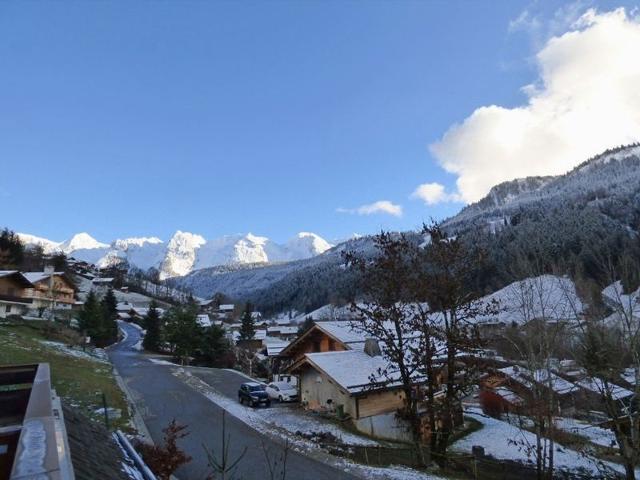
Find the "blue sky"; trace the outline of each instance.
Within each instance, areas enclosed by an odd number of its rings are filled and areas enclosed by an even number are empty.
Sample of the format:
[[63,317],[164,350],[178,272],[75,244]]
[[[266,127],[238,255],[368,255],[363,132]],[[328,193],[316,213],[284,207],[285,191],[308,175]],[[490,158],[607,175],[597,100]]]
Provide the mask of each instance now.
[[[531,58],[546,34],[535,29],[539,22],[551,23],[562,2],[531,3],[510,0],[485,2],[342,2],[320,1],[268,2],[1,2],[0,12],[0,225],[60,241],[81,230],[103,241],[128,236],[158,236],[167,240],[177,228],[211,237],[249,231],[283,241],[299,231],[312,231],[330,239],[385,229],[411,229],[431,217],[442,218],[457,212],[464,203],[450,200],[431,205],[410,196],[418,185],[435,181],[454,193],[458,174],[445,171],[428,146],[438,142],[448,129],[483,105],[517,106],[528,100],[521,87],[537,80],[538,72]],[[357,208],[383,199],[403,207],[403,215],[357,214]],[[621,3],[600,2],[596,6],[607,11]],[[514,22],[519,18],[527,21],[521,29]]]

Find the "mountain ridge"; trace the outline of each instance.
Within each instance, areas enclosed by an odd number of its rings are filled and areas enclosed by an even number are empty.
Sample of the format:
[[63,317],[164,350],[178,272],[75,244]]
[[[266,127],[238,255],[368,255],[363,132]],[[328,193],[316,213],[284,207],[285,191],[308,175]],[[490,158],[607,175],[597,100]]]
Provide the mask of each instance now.
[[157,237],[133,237],[114,240],[108,244],[98,241],[86,232],[79,233],[62,242],[58,242],[26,233],[17,233],[26,245],[40,245],[46,254],[62,252],[69,256],[104,267],[125,261],[131,266],[142,270],[157,269],[161,280],[184,275],[198,269],[235,264],[278,263],[298,260],[312,257],[329,249],[333,246],[317,234],[302,231],[282,245],[264,237],[248,234],[228,235],[208,240],[200,235],[178,230],[166,243]]

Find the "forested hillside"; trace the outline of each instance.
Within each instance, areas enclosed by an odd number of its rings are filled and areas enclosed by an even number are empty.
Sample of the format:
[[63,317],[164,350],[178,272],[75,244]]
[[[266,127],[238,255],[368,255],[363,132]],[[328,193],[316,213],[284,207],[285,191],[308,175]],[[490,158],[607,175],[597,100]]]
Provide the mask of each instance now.
[[[576,279],[604,287],[603,256],[609,256],[615,261],[624,251],[640,259],[640,242],[637,234],[640,224],[640,146],[632,145],[611,150],[587,161],[566,174],[558,177],[538,177],[516,180],[498,185],[482,200],[466,207],[457,215],[445,221],[443,225],[448,234],[462,236],[486,252],[485,263],[476,281],[476,289],[479,294],[489,293],[533,273],[568,273]],[[266,313],[292,308],[307,312],[331,302],[340,302],[357,295],[357,287],[343,266],[342,251],[351,250],[374,255],[372,239],[365,237],[344,243],[312,259],[277,265],[223,272],[218,269],[204,269],[177,280],[179,285],[192,289],[198,296],[209,297],[216,292],[221,292],[239,300],[250,300]],[[409,238],[419,243],[425,240],[418,233],[409,232]],[[624,282],[631,287],[639,282],[638,278],[625,278]],[[524,271],[535,267],[536,272]]]

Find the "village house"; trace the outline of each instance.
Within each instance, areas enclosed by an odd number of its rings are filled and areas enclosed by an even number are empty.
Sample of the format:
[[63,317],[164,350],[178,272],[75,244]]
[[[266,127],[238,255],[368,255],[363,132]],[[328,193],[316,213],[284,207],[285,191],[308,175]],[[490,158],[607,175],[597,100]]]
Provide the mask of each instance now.
[[[380,372],[388,369],[388,363],[381,354],[380,346],[377,341],[353,330],[348,321],[326,321],[317,323],[281,351],[282,362],[285,366],[279,373],[297,375],[298,392],[303,406],[309,409],[336,413],[337,417],[349,418],[356,429],[369,435],[392,440],[411,440],[408,428],[397,416],[397,411],[404,406],[404,396],[399,379],[395,380],[391,371],[382,379]],[[416,379],[415,385],[417,390],[424,379]],[[424,436],[425,442],[430,434],[425,427]],[[462,422],[461,410],[455,421]]]
[[291,340],[297,337],[298,333],[298,327],[294,326],[273,326],[267,328],[268,335],[279,338],[283,340]]
[[538,370],[532,371],[525,368],[513,365],[504,368],[492,369],[480,379],[481,394],[480,399],[484,409],[493,411],[485,413],[512,413],[527,414],[531,408],[535,408],[533,401],[536,397],[535,392],[546,397],[551,393],[557,414],[570,415],[575,413],[579,398],[580,387],[552,372],[545,370]]
[[32,308],[37,309],[43,308],[50,309],[71,309],[74,305],[76,301],[74,297],[76,288],[72,280],[63,272],[54,272],[53,269],[46,269],[42,272],[25,272],[24,275],[29,282],[34,286],[26,292],[26,297],[32,299]]
[[33,306],[33,299],[28,297],[28,293],[34,286],[23,274],[15,270],[8,271],[0,271],[0,318],[5,318],[10,315],[24,315]]

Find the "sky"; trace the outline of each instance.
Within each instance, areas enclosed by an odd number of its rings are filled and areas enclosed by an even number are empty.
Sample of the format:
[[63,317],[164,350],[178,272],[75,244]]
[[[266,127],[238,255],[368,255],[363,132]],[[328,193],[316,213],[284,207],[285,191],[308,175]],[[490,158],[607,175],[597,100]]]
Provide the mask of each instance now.
[[207,238],[250,232],[283,242],[300,231],[312,231],[330,240],[387,229],[405,230],[419,227],[424,220],[446,218],[485,195],[495,183],[529,175],[561,174],[602,149],[640,139],[640,22],[634,2],[480,1],[295,1],[239,2],[0,2],[0,225],[59,241],[84,230],[103,242],[131,236],[157,236],[167,241],[176,230],[195,232]]

